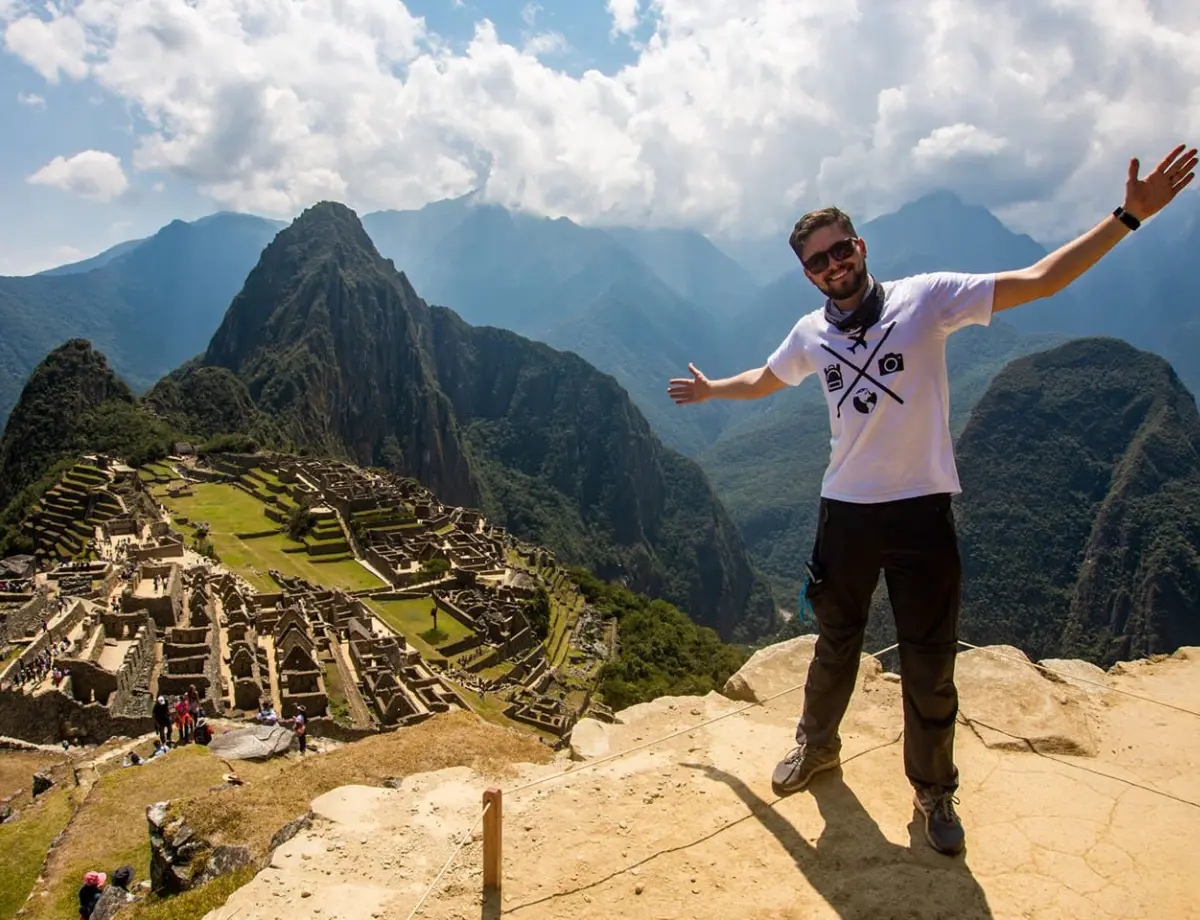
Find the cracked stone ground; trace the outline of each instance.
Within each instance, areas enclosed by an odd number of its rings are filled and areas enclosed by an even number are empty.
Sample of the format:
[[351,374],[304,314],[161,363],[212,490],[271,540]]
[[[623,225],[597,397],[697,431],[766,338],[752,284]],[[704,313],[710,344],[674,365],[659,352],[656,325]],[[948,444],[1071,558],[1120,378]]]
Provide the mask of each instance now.
[[[422,918],[743,918],[747,920],[794,918],[1021,918],[1025,920],[1178,920],[1200,917],[1195,874],[1200,828],[1200,718],[1089,685],[1050,681],[1028,665],[977,650],[960,656],[961,717],[956,752],[962,778],[959,810],[968,832],[968,850],[960,859],[941,856],[926,846],[902,771],[900,686],[867,660],[844,728],[843,768],[817,778],[809,791],[780,800],[770,791],[770,769],[791,744],[799,692],[643,751],[504,797],[504,884],[502,897],[481,901],[481,846],[476,833],[417,915]],[[484,779],[462,768],[408,778],[398,790],[343,786],[314,802],[314,825],[275,852],[271,865],[205,920],[356,920],[407,917],[478,812]],[[624,725],[590,726],[580,756],[602,757],[745,705],[712,693],[706,698],[667,698],[620,713]],[[1200,650],[1190,649],[1164,660],[1121,666],[1119,675],[1062,665],[1079,676],[1200,711]],[[743,669],[743,698],[761,698],[802,679],[812,643],[794,639],[781,654]],[[528,769],[508,789],[568,767],[564,762]]]

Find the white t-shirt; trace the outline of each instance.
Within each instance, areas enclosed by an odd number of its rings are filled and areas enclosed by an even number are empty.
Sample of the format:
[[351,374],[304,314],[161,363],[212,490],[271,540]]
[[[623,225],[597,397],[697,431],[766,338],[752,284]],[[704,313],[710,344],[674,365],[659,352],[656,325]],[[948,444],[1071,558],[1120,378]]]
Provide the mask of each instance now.
[[933,494],[961,492],[949,428],[949,391],[945,355],[945,341],[951,333],[970,324],[989,325],[992,314],[995,275],[944,272],[919,275],[884,283],[885,304],[879,321],[857,340],[833,327],[825,318],[823,308],[803,316],[768,360],[769,369],[792,387],[817,372],[829,409],[831,428],[831,455],[820,493],[825,498],[861,503],[876,503]]

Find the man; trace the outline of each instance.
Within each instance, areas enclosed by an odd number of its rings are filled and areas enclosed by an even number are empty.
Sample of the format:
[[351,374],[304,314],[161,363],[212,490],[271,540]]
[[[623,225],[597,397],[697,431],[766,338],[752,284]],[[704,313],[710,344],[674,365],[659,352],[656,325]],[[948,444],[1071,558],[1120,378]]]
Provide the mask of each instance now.
[[1130,160],[1123,205],[1091,230],[1028,268],[991,274],[932,273],[880,284],[866,270],[867,247],[846,215],[834,207],[812,212],[798,220],[789,240],[809,279],[827,298],[825,306],[802,317],[763,367],[712,382],[691,364],[692,378],[671,379],[667,392],[677,404],[764,397],[817,374],[827,401],[832,432],[830,461],[823,479],[817,529],[806,590],[819,626],[794,748],[777,766],[771,780],[780,794],[803,790],[815,774],[839,765],[841,740],[838,731],[854,687],[871,597],[882,568],[895,618],[902,678],[905,768],[931,846],[947,855],[962,852],[965,834],[954,808],[959,779],[952,753],[958,702],[954,676],[962,572],[950,498],[960,490],[948,424],[949,401],[944,345],[949,334],[969,324],[987,325],[994,313],[1060,292],[1144,221],[1168,204],[1193,179],[1197,151],[1179,146],[1144,179],[1138,179],[1138,160]]

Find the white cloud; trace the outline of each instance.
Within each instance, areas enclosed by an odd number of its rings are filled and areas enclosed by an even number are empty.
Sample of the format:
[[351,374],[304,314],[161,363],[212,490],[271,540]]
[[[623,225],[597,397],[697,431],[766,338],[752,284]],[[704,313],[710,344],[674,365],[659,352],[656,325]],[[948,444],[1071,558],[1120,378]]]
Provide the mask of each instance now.
[[288,216],[320,197],[336,197],[359,209],[414,206],[479,187],[491,201],[584,220],[689,224],[710,231],[780,231],[803,209],[835,202],[866,219],[932,188],[948,186],[1045,237],[1089,224],[1115,206],[1130,155],[1149,165],[1179,140],[1200,140],[1200,13],[1187,0],[1059,0],[1054,5],[990,3],[986,0],[861,0],[833,5],[806,0],[605,0],[616,31],[653,26],[634,63],[615,74],[566,74],[541,57],[556,49],[553,37],[522,35],[520,47],[503,43],[484,21],[466,47],[451,51],[397,0],[318,0],[275,4],[254,0],[63,0],[58,12],[16,11],[9,0],[5,47],[49,79],[87,79],[130,104],[143,120],[133,166],[175,174],[228,207]]
[[45,108],[46,101],[43,96],[36,94],[18,93],[17,100],[20,105],[36,108]]
[[637,27],[639,8],[640,4],[639,0],[606,0],[607,9],[613,21],[612,30],[613,34],[632,33]]
[[84,59],[87,49],[87,39],[83,24],[77,18],[55,14],[45,20],[28,14],[8,23],[4,31],[4,45],[8,50],[22,59],[52,83],[57,83],[61,73],[76,79],[86,76],[88,68]]
[[128,182],[118,158],[110,153],[94,150],[87,150],[68,158],[57,156],[26,179],[31,184],[49,186],[97,201],[109,201],[125,192],[128,187]]

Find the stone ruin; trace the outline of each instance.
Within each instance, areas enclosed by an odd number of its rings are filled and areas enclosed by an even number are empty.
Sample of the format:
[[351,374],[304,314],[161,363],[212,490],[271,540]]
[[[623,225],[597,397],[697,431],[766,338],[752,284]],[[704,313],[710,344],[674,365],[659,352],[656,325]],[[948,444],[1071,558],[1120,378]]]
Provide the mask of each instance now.
[[279,685],[278,710],[283,719],[295,716],[298,706],[304,705],[309,718],[325,715],[329,706],[322,665],[318,659],[317,647],[306,620],[299,610],[294,608],[285,612],[276,622],[273,633],[273,646],[275,654],[275,668]]
[[[113,468],[108,482],[121,481],[120,510],[97,525],[96,533],[119,562],[62,564],[47,574],[47,591],[0,597],[0,636],[19,631],[29,643],[53,594],[70,594],[98,602],[76,608],[62,662],[75,665],[75,673],[52,692],[92,710],[145,719],[157,694],[176,697],[195,685],[209,714],[233,710],[249,716],[267,699],[287,719],[303,704],[310,719],[334,713],[361,729],[402,727],[466,703],[450,680],[471,692],[493,691],[509,701],[508,716],[561,737],[579,715],[578,695],[570,697],[525,616],[521,605],[537,591],[538,579],[510,566],[508,556],[515,548],[532,567],[553,564],[553,556],[538,548],[518,547],[503,529],[489,525],[479,511],[447,506],[413,480],[336,461],[227,455],[208,459],[212,469],[188,465],[185,479],[215,478],[251,492],[266,503],[266,517],[279,522],[297,502],[320,509],[331,533],[316,536],[329,546],[339,539],[391,582],[390,589],[353,592],[329,589],[272,570],[278,591],[259,592],[242,579],[205,564],[184,568],[183,537],[173,530],[135,472]],[[443,644],[428,661],[369,607],[361,594],[387,599],[421,597],[467,630],[467,638]],[[588,654],[604,644],[579,629],[559,632],[551,654],[567,674],[586,671]],[[411,586],[425,562],[443,558],[450,571],[425,585]],[[592,643],[586,654],[561,648],[574,637]],[[337,706],[329,696],[337,674]],[[58,622],[50,631],[58,638],[65,626]]]

